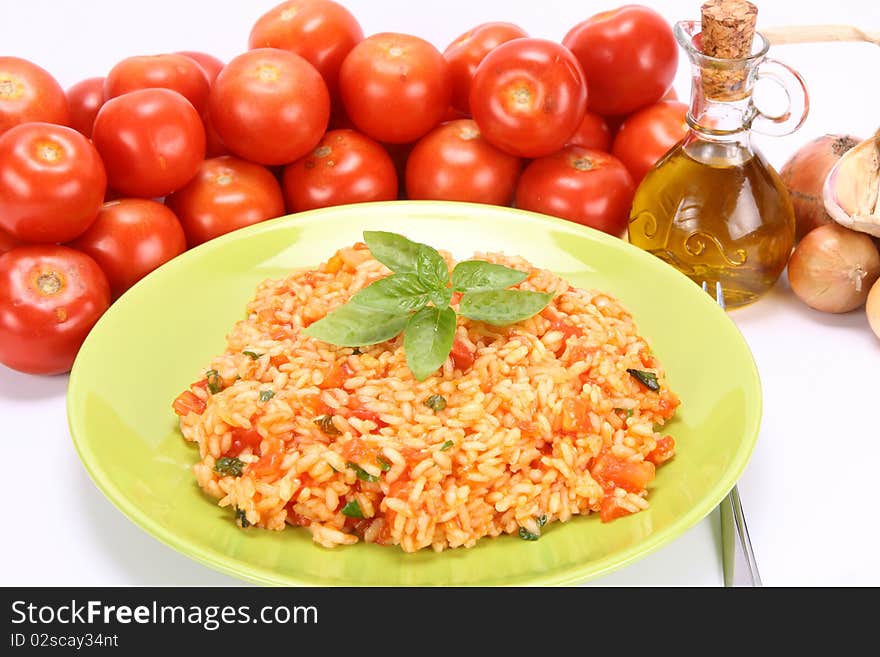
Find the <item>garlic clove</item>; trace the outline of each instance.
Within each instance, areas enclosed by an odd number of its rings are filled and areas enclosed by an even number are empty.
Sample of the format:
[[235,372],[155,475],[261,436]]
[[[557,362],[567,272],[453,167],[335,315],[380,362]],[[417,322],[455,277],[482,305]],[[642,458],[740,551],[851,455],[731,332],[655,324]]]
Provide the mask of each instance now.
[[828,214],[837,222],[847,228],[880,237],[880,129],[874,136],[858,145],[845,154],[832,169],[826,179],[823,191],[823,199]]

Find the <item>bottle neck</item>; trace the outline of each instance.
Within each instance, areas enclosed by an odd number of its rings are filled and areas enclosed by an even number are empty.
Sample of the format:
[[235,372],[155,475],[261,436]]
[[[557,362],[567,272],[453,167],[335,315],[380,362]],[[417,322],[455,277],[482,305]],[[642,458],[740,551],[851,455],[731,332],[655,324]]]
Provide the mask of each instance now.
[[737,142],[745,146],[750,146],[750,127],[756,113],[749,94],[734,100],[716,100],[706,96],[699,78],[696,78],[692,87],[691,104],[687,117],[687,122],[696,137],[710,141],[723,142]]

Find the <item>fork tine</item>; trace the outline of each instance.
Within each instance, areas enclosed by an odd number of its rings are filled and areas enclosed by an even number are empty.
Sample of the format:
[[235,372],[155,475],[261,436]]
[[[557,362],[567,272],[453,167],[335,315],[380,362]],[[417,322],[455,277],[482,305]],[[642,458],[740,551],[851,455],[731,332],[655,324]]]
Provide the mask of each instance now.
[[721,284],[720,282],[716,282],[716,300],[719,306],[726,311],[726,304]]
[[702,284],[702,290],[708,294],[708,285],[707,281],[703,281]]

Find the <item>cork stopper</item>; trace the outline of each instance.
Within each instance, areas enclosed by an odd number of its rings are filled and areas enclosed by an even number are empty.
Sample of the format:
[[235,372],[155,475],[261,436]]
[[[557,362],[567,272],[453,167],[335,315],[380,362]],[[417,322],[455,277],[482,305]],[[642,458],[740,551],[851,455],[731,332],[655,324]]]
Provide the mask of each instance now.
[[[740,59],[750,56],[757,18],[757,7],[747,0],[709,0],[701,6],[701,49],[704,54],[719,59]],[[748,95],[747,82],[748,72],[747,67],[733,64],[729,66],[720,65],[712,68],[704,68],[702,78],[704,92],[707,97],[719,100],[738,100]]]

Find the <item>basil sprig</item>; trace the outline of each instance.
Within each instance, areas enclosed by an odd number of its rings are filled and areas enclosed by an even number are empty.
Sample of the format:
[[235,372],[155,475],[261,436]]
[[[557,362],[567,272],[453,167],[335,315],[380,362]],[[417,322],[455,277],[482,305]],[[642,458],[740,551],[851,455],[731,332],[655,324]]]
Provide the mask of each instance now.
[[450,305],[453,292],[462,293],[457,314],[498,326],[509,325],[529,318],[540,312],[552,300],[553,294],[506,288],[524,281],[529,274],[508,267],[479,260],[459,262],[451,273],[443,257],[431,246],[411,241],[398,234],[379,231],[364,231],[364,240],[374,257],[393,271],[392,275],[376,281],[353,296],[350,300],[304,330],[306,335],[337,346],[360,347],[387,341],[403,333],[407,364],[417,380],[425,380],[441,367],[451,351],[456,329],[456,312]]

